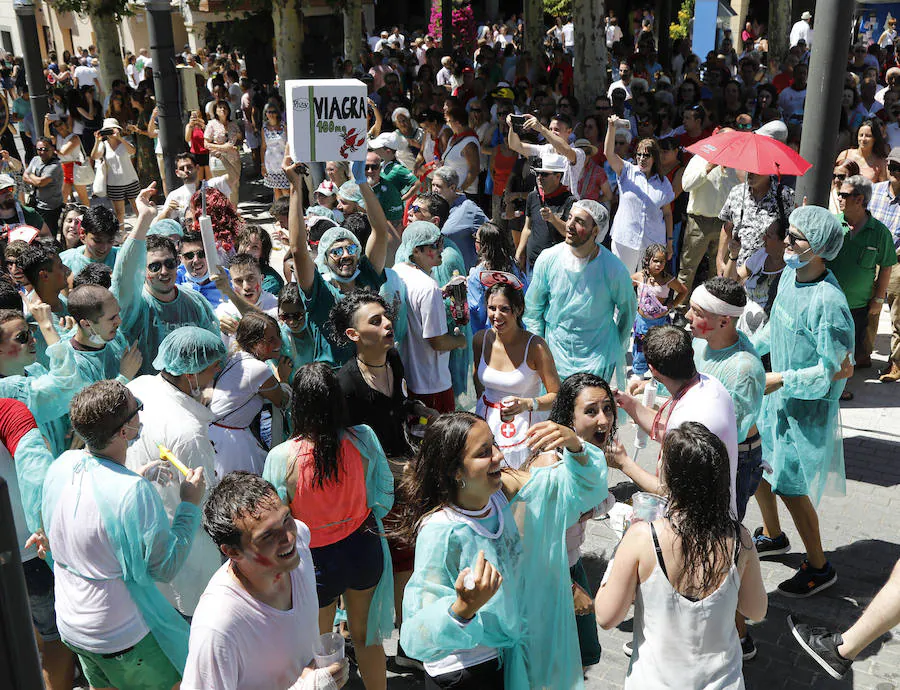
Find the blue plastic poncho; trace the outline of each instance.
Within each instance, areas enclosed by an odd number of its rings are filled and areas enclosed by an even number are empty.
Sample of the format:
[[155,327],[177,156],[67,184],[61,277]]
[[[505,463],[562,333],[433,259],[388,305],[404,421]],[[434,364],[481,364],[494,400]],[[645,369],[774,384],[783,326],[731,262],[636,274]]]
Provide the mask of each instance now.
[[[66,250],[60,253],[60,257],[64,265],[69,268],[73,276],[77,276],[89,263],[98,263],[85,255],[85,249],[84,245]],[[117,256],[121,248],[113,246],[105,258],[101,262],[113,269],[117,261]]]
[[[490,499],[500,514],[500,524],[493,533],[478,521],[447,507],[427,517],[417,536],[414,572],[403,597],[404,619],[400,634],[402,647],[411,657],[434,662],[455,651],[482,645],[497,649],[504,669],[505,687],[511,690],[535,688],[583,688],[583,680],[565,538],[566,528],[608,496],[606,463],[601,450],[585,443],[589,461],[585,466],[566,450],[561,461],[547,467],[532,468],[530,479],[509,504],[501,490]],[[503,585],[467,626],[459,626],[447,613],[457,596],[454,585],[459,573],[476,562],[479,550],[502,573]]]
[[789,223],[800,230],[804,235],[809,243],[813,253],[828,261],[836,258],[843,244],[844,235],[842,226],[837,217],[826,209],[818,206],[809,205],[797,207],[789,216]]
[[759,417],[765,389],[765,369],[749,338],[744,333],[738,331],[738,342],[731,346],[717,350],[710,349],[706,340],[695,338],[693,344],[695,365],[698,371],[718,379],[726,389],[733,400],[738,432],[738,443],[743,442]]
[[[35,322],[33,317],[27,310],[26,305],[26,320],[32,328],[32,333],[35,339],[36,351],[36,361],[46,367],[50,367],[50,360],[47,352],[48,346],[42,332]],[[70,336],[59,324],[59,319],[68,316],[67,297],[61,294],[58,297],[62,306],[61,310],[53,312],[53,316],[52,321],[54,329],[62,340]],[[25,297],[26,303],[29,297],[34,295],[33,291]]]
[[787,496],[809,496],[815,504],[826,491],[843,495],[846,483],[840,422],[839,398],[847,381],[832,381],[847,355],[852,355],[854,347],[854,327],[846,299],[832,273],[828,271],[823,279],[813,283],[797,283],[795,269],[784,268],[769,322],[754,336],[753,343],[760,355],[771,353],[772,371],[782,373],[783,387],[765,396],[759,421],[764,459],[773,467],[773,473],[766,477],[775,493]]
[[120,330],[129,342],[137,341],[143,358],[139,374],[156,374],[153,363],[161,343],[170,332],[184,326],[197,326],[220,336],[219,322],[209,302],[198,292],[176,286],[177,296],[172,302],[163,302],[154,297],[144,286],[146,271],[146,241],[127,239],[122,246],[120,255],[113,272],[111,291],[118,300],[122,322]]
[[[188,648],[189,628],[184,619],[168,602],[156,586],[156,582],[169,582],[177,573],[190,551],[194,536],[200,527],[201,511],[196,505],[180,502],[171,525],[161,499],[150,482],[114,461],[83,451],[67,451],[51,465],[44,484],[42,513],[45,529],[52,546],[54,538],[54,514],[64,492],[80,492],[87,483],[93,493],[109,542],[122,569],[124,582],[143,619],[166,656],[181,674],[184,669]],[[66,564],[55,561],[55,567],[67,568]]]
[[44,479],[54,459],[47,447],[39,430],[33,427],[19,439],[14,455],[10,458],[6,448],[0,449],[0,465],[0,476],[7,481],[14,525],[16,530],[16,540],[23,560],[37,556],[37,549],[33,546],[26,550],[23,545],[33,533],[42,527],[41,508]]
[[49,444],[53,457],[57,457],[69,447],[68,438],[70,427],[67,416],[71,399],[83,388],[93,382],[83,379],[77,366],[74,350],[65,342],[58,342],[47,349],[50,365],[50,370],[37,362],[26,367],[26,374],[0,378],[0,397],[17,399],[24,403],[34,416],[39,428]]
[[[89,385],[105,379],[114,379],[126,384],[129,380],[120,374],[120,368],[122,356],[130,344],[123,333],[120,326],[113,340],[109,341],[100,350],[77,350],[73,347],[76,365],[80,377]],[[67,341],[66,346],[71,347],[71,341]]]
[[[472,374],[473,362],[473,332],[471,322],[460,328],[460,334],[466,336],[466,347],[450,351],[449,366],[457,409],[472,409],[475,403],[474,386]],[[422,221],[413,222],[404,230],[402,242],[395,255],[395,264],[409,261],[414,247],[435,242],[442,237],[436,225]],[[448,237],[443,236],[444,245],[441,255],[442,263],[432,269],[430,275],[441,288],[456,275],[466,276],[464,259],[456,243]],[[444,299],[448,328],[450,334],[458,327],[450,312],[450,298]],[[411,234],[410,228],[421,223],[420,229],[414,228]]]
[[[372,429],[365,424],[346,428],[345,432],[359,451],[361,456],[367,460],[366,484],[367,504],[375,519],[382,547],[383,559],[382,575],[375,589],[369,611],[366,646],[379,644],[393,634],[393,570],[382,520],[392,507],[394,490],[393,476],[381,445]],[[286,481],[291,463],[293,443],[289,441],[276,446],[268,453],[262,477],[273,485],[283,501],[288,504],[288,497]]]
[[565,242],[543,250],[535,263],[531,282],[526,293],[525,326],[531,332],[541,336],[547,341],[561,379],[580,372],[593,373],[610,382],[616,381],[623,390],[625,382],[625,354],[636,312],[636,298],[630,275],[622,262],[604,247],[598,247],[599,253],[594,259],[586,263],[574,257]]
[[182,326],[168,334],[160,344],[157,355],[152,364],[157,371],[165,371],[174,376],[199,373],[216,362],[224,363],[227,354],[221,338],[210,331],[194,326]]

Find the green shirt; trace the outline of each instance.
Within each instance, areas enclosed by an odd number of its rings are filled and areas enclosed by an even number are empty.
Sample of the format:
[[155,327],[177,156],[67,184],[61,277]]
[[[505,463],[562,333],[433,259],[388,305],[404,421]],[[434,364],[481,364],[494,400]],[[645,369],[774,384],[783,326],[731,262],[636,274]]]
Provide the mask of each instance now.
[[372,188],[385,214],[388,221],[395,222],[402,220],[403,216],[403,204],[400,193],[394,184],[382,180]]
[[826,264],[834,274],[845,295],[850,309],[858,309],[866,307],[873,296],[876,273],[876,267],[890,267],[898,262],[891,232],[883,223],[870,215],[865,225],[854,234],[842,213],[837,217],[844,229],[844,242],[839,254]]
[[394,161],[388,161],[383,166],[380,174],[382,179],[391,183],[397,190],[401,196],[407,193],[412,187],[418,183],[418,178],[407,168],[398,162]]

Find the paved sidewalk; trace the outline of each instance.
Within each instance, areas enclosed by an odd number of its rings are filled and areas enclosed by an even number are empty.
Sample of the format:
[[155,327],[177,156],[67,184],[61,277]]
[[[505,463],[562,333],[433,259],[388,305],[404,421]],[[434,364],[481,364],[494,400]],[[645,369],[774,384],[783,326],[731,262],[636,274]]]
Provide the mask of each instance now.
[[[851,688],[861,690],[900,690],[900,627],[866,649],[843,681],[834,681],[799,649],[786,623],[787,614],[795,612],[806,620],[832,628],[845,629],[855,620],[886,580],[900,553],[900,404],[900,384],[879,384],[878,373],[886,361],[890,328],[886,310],[882,315],[872,369],[857,372],[849,383],[856,399],[841,404],[847,480],[846,496],[825,496],[818,507],[825,553],[838,571],[839,581],[827,591],[806,600],[788,599],[776,593],[777,584],[791,575],[803,559],[802,543],[785,509],[781,506],[782,524],[795,550],[783,556],[763,561],[762,572],[770,596],[767,619],[749,628],[760,650],[756,659],[743,665],[746,684],[749,690],[775,690],[779,688]],[[600,663],[589,670],[585,687],[591,690],[623,688],[628,662],[621,645],[632,637],[632,614],[617,629],[599,632],[604,654]],[[590,521],[583,553],[592,586],[597,587],[618,539],[603,521]],[[424,688],[420,675],[392,666],[390,659],[388,689]],[[240,205],[244,216],[269,228],[268,204],[250,200]],[[762,522],[755,501],[751,500],[744,523],[751,531]],[[613,469],[608,480],[617,491],[631,492],[626,476]],[[659,447],[651,442],[639,461],[646,469],[653,469]],[[627,448],[633,449],[634,427],[629,425],[619,433]],[[394,654],[396,641],[386,642],[386,652]],[[347,687],[364,688],[358,678]]]

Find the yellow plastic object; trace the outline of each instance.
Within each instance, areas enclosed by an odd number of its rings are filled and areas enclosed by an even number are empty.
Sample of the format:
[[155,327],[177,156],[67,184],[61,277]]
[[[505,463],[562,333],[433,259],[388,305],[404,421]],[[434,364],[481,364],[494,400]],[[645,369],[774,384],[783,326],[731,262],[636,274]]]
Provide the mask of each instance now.
[[189,469],[173,455],[171,451],[161,444],[158,444],[160,455],[160,459],[168,461],[186,477],[189,475]]

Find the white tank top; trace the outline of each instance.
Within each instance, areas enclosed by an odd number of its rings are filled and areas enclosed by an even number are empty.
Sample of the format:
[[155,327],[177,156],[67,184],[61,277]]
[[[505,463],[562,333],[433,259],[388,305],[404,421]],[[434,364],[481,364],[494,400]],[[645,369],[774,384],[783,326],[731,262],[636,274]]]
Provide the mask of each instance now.
[[463,184],[469,173],[469,165],[462,152],[470,143],[474,143],[479,154],[480,154],[480,146],[477,136],[467,136],[452,144],[448,142],[448,146],[443,155],[443,163],[456,171],[459,177],[460,191],[471,194],[477,193],[478,181],[477,176],[468,188],[462,189],[461,185]]
[[682,690],[744,690],[740,641],[734,623],[740,585],[740,577],[734,561],[720,586],[712,594],[694,602],[675,591],[663,570],[661,553],[657,548],[657,563],[649,578],[639,585],[635,602],[634,627],[634,649],[624,686],[626,690],[646,690],[650,688],[678,688]]

